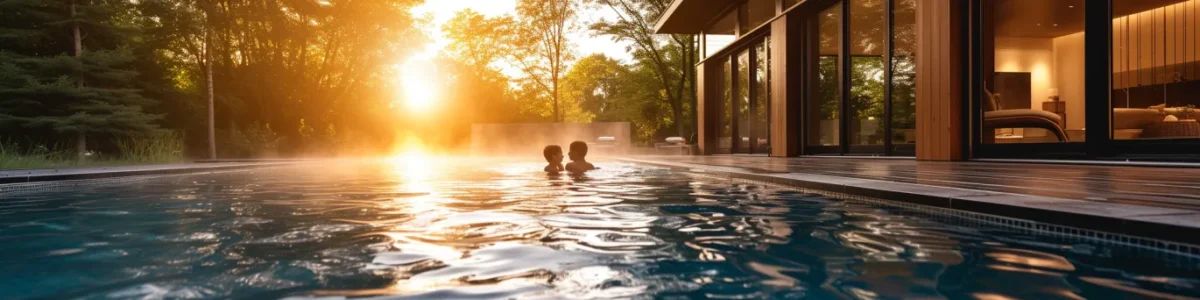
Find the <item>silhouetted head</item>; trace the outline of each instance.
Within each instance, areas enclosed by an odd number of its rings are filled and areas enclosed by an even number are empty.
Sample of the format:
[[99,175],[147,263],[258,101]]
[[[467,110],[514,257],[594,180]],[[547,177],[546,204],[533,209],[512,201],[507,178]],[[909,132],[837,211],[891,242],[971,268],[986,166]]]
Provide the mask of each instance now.
[[586,143],[582,141],[575,141],[570,144],[569,148],[570,150],[568,155],[572,161],[582,161],[586,156],[588,152],[588,147]]
[[563,155],[561,147],[557,145],[548,145],[543,149],[543,154],[547,162],[554,164],[561,164],[563,159]]

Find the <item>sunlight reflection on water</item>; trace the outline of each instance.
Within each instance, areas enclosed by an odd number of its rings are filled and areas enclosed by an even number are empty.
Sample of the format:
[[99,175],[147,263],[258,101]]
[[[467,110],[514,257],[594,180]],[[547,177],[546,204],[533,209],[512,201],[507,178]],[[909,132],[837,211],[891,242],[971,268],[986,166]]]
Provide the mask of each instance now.
[[625,163],[601,162],[599,170],[581,176],[544,174],[539,163],[467,158],[453,159],[408,153],[391,159],[194,176],[38,193],[0,201],[0,240],[7,243],[0,253],[0,297],[222,298],[339,297],[404,296],[418,298],[618,298],[667,297],[712,298],[945,298],[986,297],[1034,298],[1200,296],[1196,261],[1149,260],[1116,248],[1060,243],[1010,232],[947,225],[899,213],[774,187],[738,184]]

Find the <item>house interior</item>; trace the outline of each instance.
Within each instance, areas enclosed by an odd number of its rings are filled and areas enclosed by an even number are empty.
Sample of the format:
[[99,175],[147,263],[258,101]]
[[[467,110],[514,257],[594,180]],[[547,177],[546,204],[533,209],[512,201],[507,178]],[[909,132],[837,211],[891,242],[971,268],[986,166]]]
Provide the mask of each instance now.
[[[984,63],[985,98],[984,129],[994,132],[994,137],[984,135],[985,143],[1012,143],[1083,142],[1088,129],[1085,114],[1085,59],[1084,0],[993,0],[984,2],[992,7],[982,20],[984,31],[983,47]],[[1113,135],[1115,139],[1200,138],[1200,128],[1192,115],[1193,106],[1200,105],[1200,16],[1200,0],[1115,0],[1113,4],[1112,37],[1112,79]]]

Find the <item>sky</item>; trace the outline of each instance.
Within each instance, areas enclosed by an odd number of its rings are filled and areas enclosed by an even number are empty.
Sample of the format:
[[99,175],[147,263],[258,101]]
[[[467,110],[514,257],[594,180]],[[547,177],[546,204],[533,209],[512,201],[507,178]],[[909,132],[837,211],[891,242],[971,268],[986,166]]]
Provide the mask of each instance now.
[[[430,33],[434,40],[433,45],[428,45],[424,54],[431,57],[437,54],[450,42],[440,30],[443,24],[452,19],[456,12],[469,8],[486,16],[492,17],[515,13],[516,0],[428,0],[423,4],[415,8],[411,11],[418,16],[428,16],[432,18],[435,31]],[[575,44],[577,57],[583,57],[597,52],[625,62],[631,62],[632,58],[626,50],[627,42],[614,42],[610,36],[594,36],[584,27],[578,32],[571,34],[570,38]],[[615,14],[608,8],[601,9],[586,8],[579,12],[579,21],[586,24],[601,20],[611,20],[616,18]]]

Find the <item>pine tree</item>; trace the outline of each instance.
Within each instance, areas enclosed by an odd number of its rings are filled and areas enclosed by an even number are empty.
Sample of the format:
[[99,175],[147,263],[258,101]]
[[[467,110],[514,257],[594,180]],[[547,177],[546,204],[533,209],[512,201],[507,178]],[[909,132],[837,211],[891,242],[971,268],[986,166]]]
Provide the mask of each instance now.
[[144,97],[137,87],[138,72],[133,69],[134,57],[128,47],[137,32],[126,24],[131,18],[128,0],[0,0],[0,132],[0,136],[36,136],[49,135],[59,139],[74,138],[80,154],[87,150],[87,137],[101,135],[126,135],[150,132],[158,128],[156,121],[163,116],[145,112],[143,108],[156,102]]

